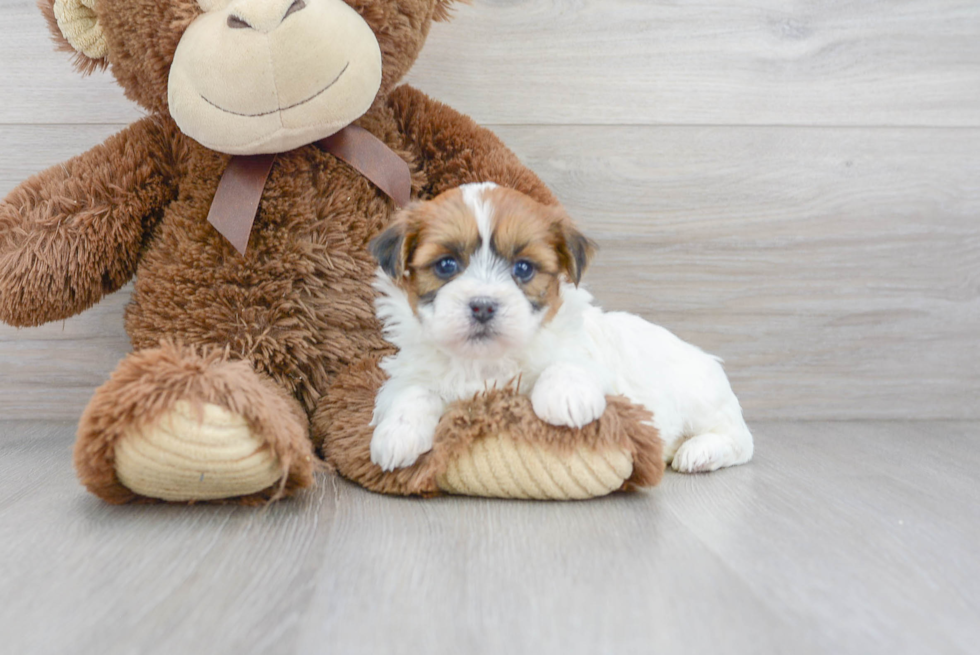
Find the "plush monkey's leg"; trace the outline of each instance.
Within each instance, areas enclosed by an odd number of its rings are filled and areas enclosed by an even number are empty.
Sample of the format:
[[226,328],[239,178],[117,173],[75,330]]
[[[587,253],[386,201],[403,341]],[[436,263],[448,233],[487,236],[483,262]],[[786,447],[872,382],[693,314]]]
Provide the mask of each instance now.
[[437,495],[442,493],[507,498],[542,499],[582,499],[602,496],[622,488],[657,485],[664,470],[661,441],[647,411],[622,397],[608,397],[605,413],[597,420],[579,429],[550,426],[534,414],[530,399],[509,389],[495,389],[449,406],[439,423],[432,448],[412,466],[385,473],[370,460],[371,420],[375,396],[385,378],[376,357],[367,357],[340,374],[321,400],[312,420],[313,439],[327,460],[341,475],[373,491],[401,495]]
[[230,361],[219,353],[201,355],[188,348],[166,345],[130,354],[120,363],[108,382],[98,389],[81,418],[74,456],[75,466],[80,479],[91,492],[113,504],[148,498],[179,502],[228,499],[251,502],[288,495],[312,484],[315,461],[308,433],[308,419],[297,401],[269,380],[257,374],[246,361]]

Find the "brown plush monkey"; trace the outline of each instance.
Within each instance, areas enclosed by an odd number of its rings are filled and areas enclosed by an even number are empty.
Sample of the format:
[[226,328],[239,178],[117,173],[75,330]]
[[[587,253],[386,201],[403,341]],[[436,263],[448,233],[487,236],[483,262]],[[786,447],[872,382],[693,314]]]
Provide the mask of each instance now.
[[[135,348],[94,396],[80,420],[74,461],[81,481],[109,503],[149,498],[177,501],[228,499],[247,501],[290,494],[312,484],[316,444],[341,473],[380,492],[432,494],[440,490],[498,495],[522,495],[451,481],[452,466],[487,465],[495,455],[473,451],[478,444],[534,445],[544,459],[544,474],[562,479],[561,467],[595,456],[619,458],[620,471],[602,486],[523,495],[580,497],[604,493],[625,483],[655,483],[662,468],[656,435],[642,425],[643,411],[624,403],[611,403],[608,415],[586,430],[565,432],[538,423],[521,399],[500,391],[449,411],[431,454],[413,468],[384,475],[367,458],[371,397],[379,379],[376,361],[391,348],[382,340],[372,307],[373,264],[365,246],[387,225],[397,203],[351,161],[324,147],[321,140],[360,127],[374,151],[407,163],[405,186],[417,200],[466,182],[493,181],[553,204],[553,195],[493,134],[409,86],[395,86],[417,58],[433,20],[447,19],[452,0],[40,0],[53,32],[82,72],[108,67],[128,96],[148,112],[146,117],[89,151],[25,181],[0,204],[0,321],[28,327],[77,314],[137,276],[125,324]],[[222,176],[235,166],[260,168],[256,211],[238,211],[237,237],[210,219]],[[229,180],[224,199],[234,205],[249,195],[248,174]]]

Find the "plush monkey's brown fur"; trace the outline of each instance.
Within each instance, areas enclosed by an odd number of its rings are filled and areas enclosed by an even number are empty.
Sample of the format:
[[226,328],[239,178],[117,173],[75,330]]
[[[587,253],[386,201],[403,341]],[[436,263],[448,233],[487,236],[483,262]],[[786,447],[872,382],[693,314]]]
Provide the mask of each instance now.
[[[392,201],[352,168],[313,145],[278,154],[263,196],[246,255],[242,258],[205,220],[228,156],[212,151],[183,135],[167,113],[167,74],[181,33],[200,12],[195,0],[100,0],[97,9],[109,46],[108,66],[127,94],[150,114],[90,151],[27,180],[0,204],[0,320],[19,326],[37,325],[77,314],[136,276],[135,292],[126,313],[126,327],[135,349],[89,403],[79,428],[75,462],[80,477],[92,492],[114,503],[135,498],[118,482],[112,468],[114,442],[134,423],[153,419],[179,399],[215,403],[242,414],[282,460],[286,495],[311,483],[314,466],[307,415],[337,416],[346,400],[340,390],[332,401],[327,389],[352,361],[391,349],[382,339],[374,314],[371,282],[375,265],[365,247],[387,224],[395,208]],[[433,20],[447,17],[451,0],[345,0],[373,27],[383,54],[383,84],[372,107],[358,122],[410,163],[414,199],[425,199],[466,182],[490,181],[519,190],[543,202],[555,203],[553,195],[495,136],[466,117],[408,86],[394,87],[416,59]],[[322,443],[333,422],[325,418],[314,425],[313,438]],[[349,476],[343,457],[334,449],[327,452]],[[79,56],[78,68],[89,71],[99,64]],[[40,0],[50,21],[52,0]],[[349,418],[366,423],[368,415]]]

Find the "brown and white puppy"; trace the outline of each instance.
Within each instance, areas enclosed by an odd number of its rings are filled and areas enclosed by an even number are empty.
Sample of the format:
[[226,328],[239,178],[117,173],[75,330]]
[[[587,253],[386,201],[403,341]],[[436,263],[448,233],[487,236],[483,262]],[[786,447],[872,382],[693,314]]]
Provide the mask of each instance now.
[[604,313],[578,284],[596,249],[561,209],[540,204],[518,192],[486,183],[450,190],[431,201],[410,206],[370,247],[381,267],[375,287],[381,292],[376,307],[387,337],[400,351],[381,364],[390,377],[378,393],[373,420],[372,460],[386,470],[410,465],[431,447],[435,428],[447,404],[495,386],[517,381],[522,392],[529,392],[536,415],[554,425],[581,427],[604,413],[606,394],[621,394],[651,410],[665,445],[665,456],[680,471],[703,471],[745,462],[752,456],[752,439],[719,361],[664,330],[628,313]]

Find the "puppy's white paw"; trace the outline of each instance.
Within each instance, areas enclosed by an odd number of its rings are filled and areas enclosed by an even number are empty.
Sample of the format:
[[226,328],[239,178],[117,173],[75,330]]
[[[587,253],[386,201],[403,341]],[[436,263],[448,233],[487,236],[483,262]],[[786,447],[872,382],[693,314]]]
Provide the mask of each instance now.
[[436,428],[441,417],[443,406],[438,398],[420,389],[410,389],[402,394],[395,405],[388,411],[387,415],[376,427],[371,440],[371,460],[385,471],[389,471],[414,464],[418,457],[431,449]]
[[531,394],[532,405],[536,415],[547,423],[558,426],[581,427],[599,418],[605,412],[606,400],[603,391],[584,369],[568,364],[557,364],[546,369],[538,379]]
[[387,419],[376,427],[371,440],[371,461],[379,466],[385,471],[391,471],[395,469],[410,466],[415,463],[420,456],[432,448],[436,424],[429,422],[420,423],[414,416],[396,415]]
[[708,472],[739,463],[736,456],[733,440],[729,436],[715,433],[706,433],[693,437],[681,444],[674,456],[671,465],[675,471],[687,473]]

